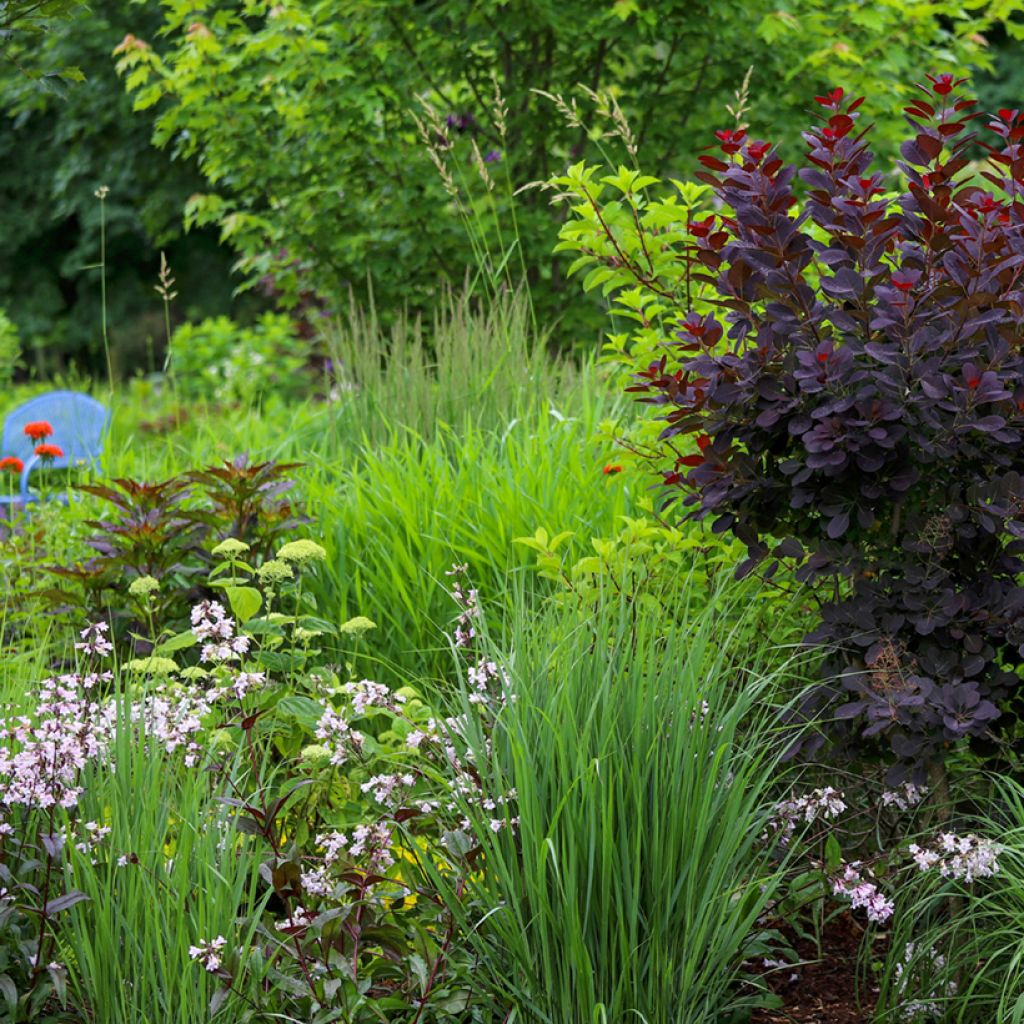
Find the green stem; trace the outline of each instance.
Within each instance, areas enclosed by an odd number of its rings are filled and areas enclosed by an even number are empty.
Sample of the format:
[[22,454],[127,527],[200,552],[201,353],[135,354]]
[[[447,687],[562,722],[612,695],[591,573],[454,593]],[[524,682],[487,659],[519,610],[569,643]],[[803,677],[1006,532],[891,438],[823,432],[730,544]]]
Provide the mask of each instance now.
[[100,201],[101,237],[100,270],[101,274],[101,307],[102,335],[108,375],[108,384],[109,392],[113,397],[113,370],[108,331],[107,301],[106,258],[106,220],[105,209],[106,187],[102,186],[97,194]]

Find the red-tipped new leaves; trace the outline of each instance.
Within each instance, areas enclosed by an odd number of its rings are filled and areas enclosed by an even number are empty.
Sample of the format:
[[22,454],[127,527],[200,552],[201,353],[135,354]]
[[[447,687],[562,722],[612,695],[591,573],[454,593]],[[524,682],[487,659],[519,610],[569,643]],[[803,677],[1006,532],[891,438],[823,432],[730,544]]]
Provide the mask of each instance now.
[[829,649],[825,683],[810,695],[808,711],[832,704],[837,736],[851,742],[883,737],[902,766],[940,757],[953,740],[982,736],[1015,715],[1024,630],[1024,383],[1024,116],[1010,108],[987,120],[993,146],[984,187],[964,174],[977,114],[955,75],[930,75],[906,110],[909,135],[902,148],[904,189],[885,197],[886,169],[874,169],[858,100],[847,101],[841,89],[816,97],[820,122],[806,132],[803,167],[783,166],[770,145],[734,132],[718,132],[719,152],[697,176],[716,193],[715,216],[693,216],[680,257],[689,267],[689,281],[705,284],[699,314],[682,295],[664,356],[639,373],[631,390],[661,409],[664,439],[675,446],[681,434],[700,435],[697,450],[682,444],[663,474],[665,484],[695,515],[736,534],[750,549],[742,573],[792,558],[802,580],[841,579],[810,640]]

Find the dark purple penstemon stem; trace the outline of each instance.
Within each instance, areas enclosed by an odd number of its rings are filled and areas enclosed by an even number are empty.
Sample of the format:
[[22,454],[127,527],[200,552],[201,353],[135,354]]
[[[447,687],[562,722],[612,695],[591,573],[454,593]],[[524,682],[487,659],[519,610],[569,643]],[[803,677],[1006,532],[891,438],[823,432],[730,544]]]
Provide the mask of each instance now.
[[[276,862],[280,857],[280,849],[275,832],[275,824],[266,796],[266,788],[262,783],[259,761],[252,734],[256,716],[248,716],[241,724],[245,742],[247,756],[252,770],[259,808],[252,808],[241,795],[239,790],[222,765],[222,776],[228,784],[239,796],[238,802],[242,804],[241,810],[253,817],[260,834],[269,845]],[[313,998],[317,998],[316,986],[311,976],[307,959],[298,934],[291,934],[289,944],[293,947],[298,965]],[[294,921],[296,908],[305,911],[300,901],[297,908],[287,892],[278,891],[278,896],[282,901],[288,921]]]
[[42,904],[39,913],[39,935],[30,991],[35,989],[43,970],[43,964],[44,943],[47,931],[49,918],[48,905],[53,863],[53,855],[51,850],[53,833],[53,805],[48,809],[47,822],[47,835],[43,845],[46,852],[46,861],[43,885],[41,891]]
[[[455,923],[454,913],[450,911],[444,939],[442,945],[435,958],[416,1013],[410,1024],[418,1024],[425,1008],[430,994],[438,979],[444,976],[440,966],[446,961],[449,950],[454,937]],[[456,899],[461,900],[465,891],[465,879],[460,879],[456,889]]]
[[[244,721],[243,728],[255,773],[255,779],[262,811],[262,826],[263,834],[271,846],[275,859],[280,859],[280,851],[275,832],[275,822],[267,805],[265,788],[261,783],[252,732],[254,724],[249,718]],[[316,986],[310,974],[307,960],[298,934],[293,934],[291,938],[301,972],[313,998],[317,998]],[[295,921],[295,912],[291,899],[286,892],[279,891],[278,895],[282,900],[289,921]],[[306,911],[299,900],[298,909]]]

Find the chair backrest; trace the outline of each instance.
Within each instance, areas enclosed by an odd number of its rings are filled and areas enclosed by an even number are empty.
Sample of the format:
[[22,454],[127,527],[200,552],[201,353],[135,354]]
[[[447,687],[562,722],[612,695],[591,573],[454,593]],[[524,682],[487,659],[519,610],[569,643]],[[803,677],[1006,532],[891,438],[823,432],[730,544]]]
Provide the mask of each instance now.
[[63,449],[64,457],[52,460],[51,466],[60,468],[95,459],[101,454],[103,437],[108,418],[107,410],[101,403],[87,395],[69,391],[55,391],[33,398],[10,413],[4,423],[1,455],[14,455],[24,460],[33,454],[36,444],[24,432],[25,424],[46,420],[53,428],[53,435],[45,440]]

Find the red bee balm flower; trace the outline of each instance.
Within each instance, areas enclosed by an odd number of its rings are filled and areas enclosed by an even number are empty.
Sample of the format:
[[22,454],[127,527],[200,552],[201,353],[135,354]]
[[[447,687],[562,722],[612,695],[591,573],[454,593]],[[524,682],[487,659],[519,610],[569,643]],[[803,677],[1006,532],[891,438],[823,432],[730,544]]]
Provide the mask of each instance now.
[[35,449],[35,454],[44,460],[52,459],[56,458],[63,457],[64,453],[60,447],[52,444],[38,444]]
[[621,465],[613,464],[604,465],[603,472],[604,475],[611,475],[619,473],[622,471]]
[[0,458],[0,471],[7,471],[12,473],[19,474],[23,471],[24,467],[22,460],[16,457],[9,457]]
[[32,440],[38,442],[53,435],[54,431],[50,423],[45,421],[27,423],[24,428],[24,433]]

